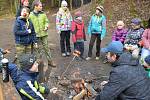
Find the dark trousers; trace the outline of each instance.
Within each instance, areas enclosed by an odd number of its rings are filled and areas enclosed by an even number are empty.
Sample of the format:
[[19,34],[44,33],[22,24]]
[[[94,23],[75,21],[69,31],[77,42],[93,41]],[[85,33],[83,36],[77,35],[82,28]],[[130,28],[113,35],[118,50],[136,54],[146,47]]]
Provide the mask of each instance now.
[[70,31],[61,31],[60,36],[60,43],[61,49],[61,53],[65,53],[67,50],[67,52],[71,52],[70,43]]
[[91,57],[92,55],[92,50],[96,39],[96,57],[99,57],[100,56],[100,52],[101,38],[101,34],[92,34],[91,37],[89,45],[88,57]]
[[84,42],[78,42],[74,43],[74,49],[80,51],[81,53],[80,57],[81,56],[82,58],[84,51]]

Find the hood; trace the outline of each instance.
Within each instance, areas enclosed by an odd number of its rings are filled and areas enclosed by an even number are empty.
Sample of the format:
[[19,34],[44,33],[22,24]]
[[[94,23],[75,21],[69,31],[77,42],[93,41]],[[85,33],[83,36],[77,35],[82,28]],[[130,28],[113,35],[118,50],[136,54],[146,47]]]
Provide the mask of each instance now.
[[118,60],[111,65],[114,67],[122,65],[125,65],[136,66],[140,63],[139,62],[138,60],[133,58],[131,54],[128,52],[129,53],[124,53],[121,55],[120,56]]

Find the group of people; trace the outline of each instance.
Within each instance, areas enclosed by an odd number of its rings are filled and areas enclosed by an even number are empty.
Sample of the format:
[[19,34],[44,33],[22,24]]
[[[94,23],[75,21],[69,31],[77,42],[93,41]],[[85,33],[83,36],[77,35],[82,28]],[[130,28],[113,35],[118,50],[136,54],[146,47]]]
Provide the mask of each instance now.
[[[95,41],[96,41],[96,55],[95,59],[98,60],[100,59],[100,53],[106,53],[106,57],[108,62],[112,63],[113,70],[110,73],[109,81],[104,86],[100,93],[99,92],[95,100],[150,100],[150,38],[150,18],[148,24],[148,28],[144,30],[144,29],[141,25],[141,21],[138,17],[131,20],[131,28],[127,29],[123,21],[118,21],[116,29],[112,32],[112,42],[108,44],[107,48],[100,48],[101,42],[104,38],[106,34],[106,18],[103,14],[104,10],[103,6],[97,6],[94,13],[91,17],[89,23],[87,33],[85,30],[84,22],[82,16],[82,12],[78,11],[74,13],[74,17],[72,18],[71,14],[68,8],[67,9],[68,3],[64,0],[62,0],[61,5],[57,13],[56,18],[56,28],[57,32],[60,36],[61,57],[71,56],[70,36],[74,45],[74,50],[80,51],[80,57],[83,58],[84,50],[84,41],[86,41],[86,35],[90,36],[89,48],[88,53],[86,60],[90,60],[92,57],[92,52]],[[43,94],[48,94],[49,90],[46,85],[42,86],[38,81],[38,67],[41,62],[39,53],[38,51],[44,50],[44,53],[50,66],[55,67],[57,65],[53,62],[52,57],[50,50],[48,46],[48,35],[49,21],[46,15],[43,11],[42,6],[42,2],[39,0],[34,0],[32,4],[32,10],[29,4],[29,0],[21,0],[21,8],[17,11],[16,19],[13,32],[15,39],[16,54],[18,69],[15,64],[9,64],[8,67],[12,79],[18,92],[23,100],[44,100]],[[4,53],[8,53],[9,51],[0,49],[1,55]]]

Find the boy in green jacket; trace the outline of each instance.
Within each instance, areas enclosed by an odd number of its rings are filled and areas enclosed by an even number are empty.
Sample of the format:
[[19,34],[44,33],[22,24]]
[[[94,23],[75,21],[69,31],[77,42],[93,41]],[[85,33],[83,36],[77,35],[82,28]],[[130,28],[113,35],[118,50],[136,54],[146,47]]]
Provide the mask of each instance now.
[[[49,21],[46,15],[42,10],[42,4],[39,0],[35,0],[34,2],[33,0],[33,9],[34,9],[30,14],[30,16],[29,16],[31,20],[33,23],[35,29],[37,40],[38,38],[38,45],[43,47],[42,50],[43,48],[48,61],[48,65],[53,66],[51,67],[56,67],[56,65],[52,60],[51,54],[49,49],[48,46],[48,31],[47,33],[49,25]],[[40,50],[40,47],[39,48]]]

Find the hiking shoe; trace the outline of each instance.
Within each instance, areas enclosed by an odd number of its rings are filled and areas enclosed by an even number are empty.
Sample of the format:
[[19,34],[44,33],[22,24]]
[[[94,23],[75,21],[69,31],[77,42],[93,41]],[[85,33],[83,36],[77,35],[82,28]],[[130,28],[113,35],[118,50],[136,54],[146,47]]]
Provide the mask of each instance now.
[[56,67],[56,64],[52,61],[48,61],[48,65],[50,65],[52,67]]
[[67,52],[66,55],[69,56],[72,54],[69,52]]
[[62,53],[62,57],[66,57],[66,53]]
[[101,58],[97,57],[94,59],[98,60]]
[[86,59],[87,61],[92,59],[90,58],[92,57],[87,57]]

